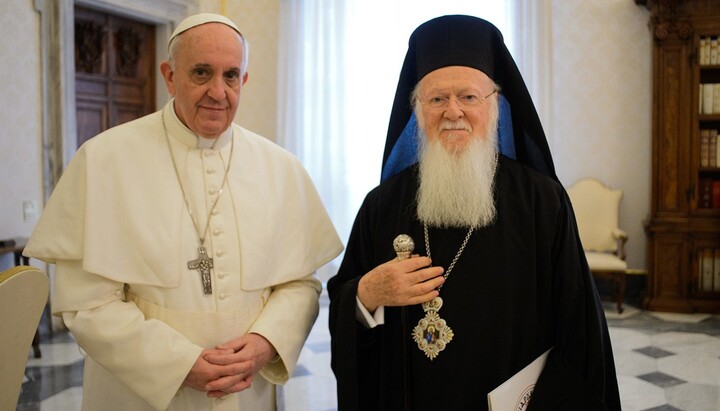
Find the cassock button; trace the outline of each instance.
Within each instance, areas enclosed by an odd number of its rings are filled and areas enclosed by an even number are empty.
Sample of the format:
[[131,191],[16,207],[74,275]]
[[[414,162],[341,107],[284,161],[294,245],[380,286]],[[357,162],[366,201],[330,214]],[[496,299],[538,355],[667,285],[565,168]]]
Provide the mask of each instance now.
[[114,294],[116,295],[114,296],[120,296],[122,295],[122,291],[120,290],[116,290]]
[[211,213],[213,216],[217,214],[218,214],[219,211],[215,208],[211,211]]
[[217,189],[213,187],[214,188],[212,188],[207,192],[211,195],[213,195],[217,193]]
[[227,293],[220,293],[219,296],[220,299],[223,300],[229,297],[229,294]]
[[221,256],[225,255],[225,251],[221,250],[217,250],[215,254],[218,257],[223,257]]
[[213,235],[217,236],[223,233],[223,230],[221,229],[214,229],[213,231]]
[[227,275],[227,273],[225,272],[219,272],[218,275],[219,278],[222,279],[226,277]]
[[213,174],[217,171],[213,168],[208,168],[206,171],[207,174]]

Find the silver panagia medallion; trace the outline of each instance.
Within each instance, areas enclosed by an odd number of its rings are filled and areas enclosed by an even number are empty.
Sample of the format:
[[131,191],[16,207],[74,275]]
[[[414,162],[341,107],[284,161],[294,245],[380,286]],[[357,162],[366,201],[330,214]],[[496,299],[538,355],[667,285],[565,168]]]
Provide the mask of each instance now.
[[425,316],[419,320],[418,324],[413,330],[412,335],[420,350],[424,352],[429,359],[433,360],[440,352],[444,350],[447,344],[452,340],[454,335],[452,330],[439,315],[438,312],[443,304],[442,298],[437,297],[432,300],[422,304],[422,307],[425,312]]

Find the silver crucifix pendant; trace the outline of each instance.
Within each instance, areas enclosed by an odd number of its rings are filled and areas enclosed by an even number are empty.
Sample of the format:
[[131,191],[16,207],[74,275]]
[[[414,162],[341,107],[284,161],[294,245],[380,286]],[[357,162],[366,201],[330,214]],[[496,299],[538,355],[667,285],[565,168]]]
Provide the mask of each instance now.
[[213,259],[207,256],[207,252],[204,246],[198,246],[199,257],[197,259],[189,261],[187,265],[189,270],[198,270],[201,276],[201,280],[204,294],[207,295],[212,294],[212,288],[210,270],[213,266]]

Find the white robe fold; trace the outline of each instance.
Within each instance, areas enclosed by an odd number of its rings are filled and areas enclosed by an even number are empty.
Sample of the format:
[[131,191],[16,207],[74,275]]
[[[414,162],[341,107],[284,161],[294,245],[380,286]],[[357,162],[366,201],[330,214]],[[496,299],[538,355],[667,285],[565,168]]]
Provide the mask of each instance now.
[[[197,137],[177,120],[170,101],[163,110],[109,130],[88,141],[77,152],[57,186],[25,250],[25,255],[57,264],[53,313],[61,315],[87,354],[84,382],[84,409],[162,409],[185,410],[214,409],[275,409],[273,383],[283,383],[291,375],[303,344],[316,317],[320,285],[313,272],[339,254],[343,247],[308,175],[295,157],[262,137],[234,125],[218,139],[215,149],[198,148]],[[252,389],[217,400],[207,399],[205,393],[179,387],[202,349],[209,348],[252,331],[266,337],[277,350],[281,360],[267,365],[254,380]],[[199,242],[169,155],[171,146],[181,180],[210,257],[214,258],[211,295],[203,295],[199,272],[187,269],[187,262],[197,258]],[[232,161],[226,185],[222,184],[228,161]],[[208,215],[219,194],[219,199],[205,231]],[[163,128],[163,115],[169,141]]]

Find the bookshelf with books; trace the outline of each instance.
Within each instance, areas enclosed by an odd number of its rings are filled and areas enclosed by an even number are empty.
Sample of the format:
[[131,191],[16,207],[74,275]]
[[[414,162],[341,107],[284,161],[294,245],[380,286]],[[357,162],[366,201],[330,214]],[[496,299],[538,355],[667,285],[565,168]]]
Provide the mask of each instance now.
[[720,313],[720,0],[635,0],[636,4],[644,5],[650,12],[649,26],[653,42],[652,187],[651,213],[645,225],[648,242],[648,279],[644,307],[655,311]]
[[719,36],[700,35],[698,50],[699,106],[698,110],[699,148],[698,186],[699,192],[697,207],[702,210],[720,210],[720,73],[720,52],[718,45]]
[[698,94],[699,98],[698,119],[699,150],[698,165],[698,189],[697,208],[701,210],[720,210],[720,71],[720,36],[698,34],[698,77],[699,81]]

